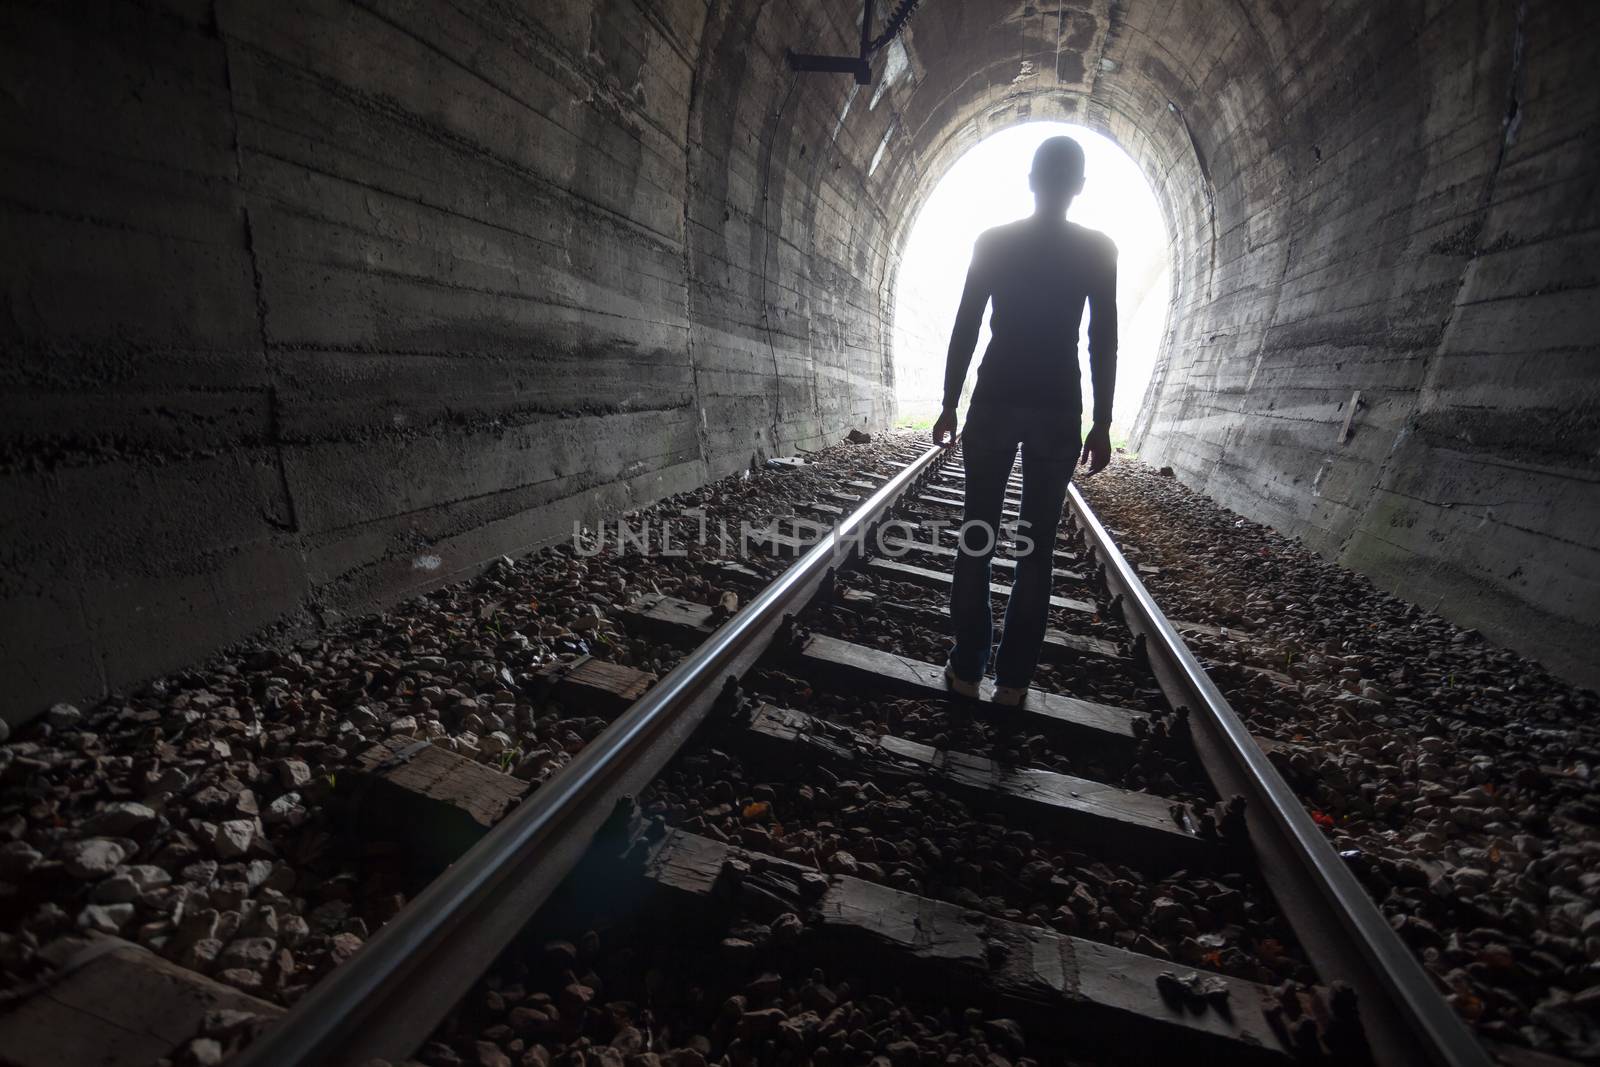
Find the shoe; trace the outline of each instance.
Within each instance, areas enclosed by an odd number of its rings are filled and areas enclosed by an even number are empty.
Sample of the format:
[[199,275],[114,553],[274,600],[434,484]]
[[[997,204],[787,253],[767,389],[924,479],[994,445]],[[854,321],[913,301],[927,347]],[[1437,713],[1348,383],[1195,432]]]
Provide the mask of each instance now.
[[944,676],[947,687],[954,694],[972,699],[978,699],[980,695],[979,688],[977,683],[965,681],[955,674],[952,668],[947,664],[944,669]]
[[1028,687],[1006,686],[996,686],[991,702],[999,706],[1018,707],[1024,704],[1028,695]]

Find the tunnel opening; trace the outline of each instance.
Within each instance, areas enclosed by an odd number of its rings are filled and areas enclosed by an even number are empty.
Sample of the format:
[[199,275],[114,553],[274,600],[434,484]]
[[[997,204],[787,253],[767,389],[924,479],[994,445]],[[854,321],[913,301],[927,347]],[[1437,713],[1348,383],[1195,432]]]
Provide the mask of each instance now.
[[[1068,212],[1069,221],[1106,233],[1119,248],[1117,301],[1121,327],[1113,440],[1123,444],[1131,432],[1167,330],[1173,290],[1174,245],[1162,209],[1141,166],[1114,139],[1078,123],[1042,120],[1021,122],[986,135],[947,167],[915,212],[902,246],[894,278],[890,351],[895,384],[896,426],[930,428],[941,406],[946,350],[975,240],[985,230],[1029,215],[1034,207],[1027,176],[1033,153],[1045,138],[1065,135],[1078,141],[1085,151],[1086,184]],[[1089,315],[1084,315],[1077,344],[1083,397],[1092,395],[1086,356]],[[986,313],[974,362],[981,358],[990,338]],[[961,403],[964,412],[976,376],[970,373]]]

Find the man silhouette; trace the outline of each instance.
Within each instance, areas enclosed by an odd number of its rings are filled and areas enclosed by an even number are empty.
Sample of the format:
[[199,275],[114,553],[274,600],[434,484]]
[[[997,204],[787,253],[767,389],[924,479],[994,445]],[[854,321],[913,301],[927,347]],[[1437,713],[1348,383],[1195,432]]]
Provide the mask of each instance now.
[[951,691],[975,698],[989,658],[993,634],[989,584],[990,560],[999,538],[1003,495],[1019,444],[1022,450],[1023,478],[1016,571],[995,666],[995,703],[1014,706],[1024,702],[1047,626],[1055,537],[1068,483],[1078,460],[1082,411],[1076,343],[1085,302],[1090,307],[1089,356],[1094,392],[1093,422],[1080,454],[1092,475],[1110,461],[1109,429],[1115,381],[1117,322],[1115,301],[1116,247],[1105,235],[1067,221],[1064,215],[1085,181],[1083,149],[1069,136],[1048,137],[1035,152],[1029,181],[1036,201],[1033,216],[983,232],[977,241],[948,350],[942,413],[933,427],[934,443],[945,444],[956,431],[956,409],[986,306],[992,298],[991,340],[981,364],[963,438],[966,477],[961,549],[956,558],[951,600],[954,642],[944,674]]

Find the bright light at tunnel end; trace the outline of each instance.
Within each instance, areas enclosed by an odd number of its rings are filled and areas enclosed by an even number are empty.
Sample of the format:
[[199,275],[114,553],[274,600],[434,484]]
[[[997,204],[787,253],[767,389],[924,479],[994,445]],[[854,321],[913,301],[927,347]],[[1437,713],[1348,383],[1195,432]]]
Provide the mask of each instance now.
[[[895,283],[892,338],[898,422],[903,426],[930,426],[940,407],[946,348],[974,242],[983,230],[1030,215],[1034,207],[1027,176],[1034,150],[1044,138],[1064,134],[1077,140],[1085,150],[1086,182],[1067,215],[1073,222],[1106,233],[1119,247],[1118,304],[1121,337],[1112,439],[1121,441],[1133,422],[1152,372],[1165,328],[1170,300],[1172,248],[1158,202],[1138,164],[1116,142],[1088,128],[1069,123],[1040,121],[1018,124],[987,137],[963,154],[940,180],[919,211],[903,250]],[[1087,312],[1078,347],[1085,411],[1091,403],[1087,363]],[[987,313],[966,387],[969,394],[989,336]]]

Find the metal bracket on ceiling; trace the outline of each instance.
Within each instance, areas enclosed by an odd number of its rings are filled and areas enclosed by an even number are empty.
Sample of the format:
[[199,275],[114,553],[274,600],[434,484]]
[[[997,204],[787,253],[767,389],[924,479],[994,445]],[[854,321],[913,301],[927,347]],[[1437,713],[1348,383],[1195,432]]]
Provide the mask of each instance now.
[[867,85],[872,83],[871,57],[898,35],[921,0],[899,0],[887,20],[884,32],[874,39],[871,34],[874,0],[863,0],[863,13],[861,25],[860,49],[858,56],[839,56],[799,53],[787,49],[786,56],[790,69],[799,72],[851,73],[858,84]]
[[857,84],[867,85],[871,83],[872,77],[869,61],[865,58],[797,53],[789,49],[786,54],[790,69],[799,72],[853,73]]

